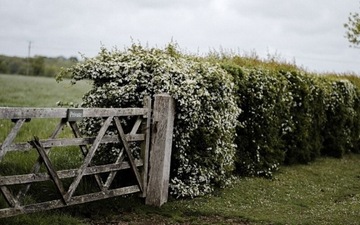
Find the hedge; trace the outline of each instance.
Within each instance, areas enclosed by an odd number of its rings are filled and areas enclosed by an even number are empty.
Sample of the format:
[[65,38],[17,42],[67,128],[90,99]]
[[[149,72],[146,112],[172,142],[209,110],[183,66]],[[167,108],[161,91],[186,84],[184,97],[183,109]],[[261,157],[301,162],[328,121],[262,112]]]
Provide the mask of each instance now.
[[237,128],[237,134],[236,143],[238,147],[236,157],[238,175],[271,177],[273,172],[277,170],[279,165],[284,164],[308,163],[323,155],[341,157],[348,152],[359,152],[360,121],[359,88],[346,79],[342,80],[307,74],[298,70],[285,71],[281,69],[272,69],[260,67],[252,68],[246,68],[236,65],[232,60],[228,60],[221,66],[227,71],[234,76],[237,87],[238,106],[244,111],[239,117],[239,124]]
[[[309,74],[288,65],[267,66],[241,66],[239,57],[197,57],[180,53],[172,43],[163,49],[147,48],[134,44],[123,51],[115,49],[110,51],[103,48],[95,58],[85,58],[83,62],[63,71],[59,77],[70,75],[74,81],[88,79],[93,81],[93,87],[83,98],[83,107],[130,107],[139,106],[144,96],[151,96],[157,93],[167,92],[174,97],[176,104],[176,113],[172,155],[170,194],[178,197],[192,197],[207,194],[215,189],[231,183],[233,175],[270,177],[282,164],[308,163],[323,155],[340,157],[349,152],[359,152],[360,120],[360,89],[354,83],[359,81],[352,76],[352,80]],[[98,161],[111,161],[119,149],[108,145],[101,148],[101,153],[96,156]],[[90,134],[97,132],[101,121],[88,120],[82,125],[82,132]],[[121,121],[126,124],[132,121]]]
[[[122,51],[115,49],[111,51],[103,48],[96,58],[88,58],[82,63],[63,71],[60,77],[70,75],[74,81],[88,79],[93,81],[93,87],[83,98],[83,107],[130,107],[139,106],[145,96],[152,96],[157,93],[167,92],[174,97],[176,106],[172,156],[170,193],[180,198],[187,196],[193,197],[212,192],[215,188],[230,184],[234,167],[234,157],[236,149],[234,142],[237,117],[240,111],[236,104],[232,77],[217,65],[196,57],[184,55],[177,51],[175,46],[171,44],[164,49],[147,48],[134,44],[132,46]],[[96,158],[100,161],[111,161],[119,150],[114,146],[102,146],[101,154]],[[84,124],[83,133],[94,134],[99,128],[99,121],[91,120]]]

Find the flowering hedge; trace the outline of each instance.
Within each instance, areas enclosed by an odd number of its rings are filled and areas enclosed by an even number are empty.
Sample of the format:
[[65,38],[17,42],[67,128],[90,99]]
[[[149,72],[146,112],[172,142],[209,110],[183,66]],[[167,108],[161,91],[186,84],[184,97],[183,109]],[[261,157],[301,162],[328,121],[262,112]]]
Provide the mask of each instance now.
[[287,106],[292,99],[286,90],[287,82],[284,78],[275,74],[269,75],[270,71],[255,69],[245,69],[232,65],[225,65],[222,67],[235,77],[237,87],[238,105],[243,111],[239,118],[236,141],[237,146],[236,162],[238,174],[250,176],[254,175],[270,177],[273,171],[277,170],[278,166],[283,163],[285,155],[283,150],[284,146],[284,142],[282,138],[283,132],[287,133],[289,128],[285,118],[290,118],[290,112]]
[[351,151],[355,152],[359,152],[359,138],[360,134],[359,132],[360,122],[359,117],[360,113],[359,104],[360,93],[358,88],[352,84],[349,80],[337,80],[330,82],[329,80],[330,91],[326,107],[326,111],[328,120],[323,131],[324,141],[324,146],[322,152],[323,154],[337,157],[341,157],[346,153]]
[[275,70],[260,68],[242,68],[229,60],[223,64],[223,68],[234,76],[237,86],[238,105],[243,111],[239,118],[236,141],[237,147],[237,172],[242,175],[271,177],[281,164],[307,163],[322,155],[328,155],[340,157],[348,151],[359,152],[360,122],[359,88],[355,86],[348,80],[341,80],[311,75],[295,70],[291,71]]
[[[282,68],[243,67],[236,64],[236,60],[215,58],[203,58],[185,55],[179,52],[171,45],[164,49],[146,48],[135,44],[123,51],[102,49],[97,57],[88,59],[64,71],[60,77],[70,74],[74,81],[88,79],[93,81],[93,87],[83,98],[83,107],[140,107],[144,96],[151,96],[157,93],[167,92],[174,97],[176,104],[176,114],[173,141],[170,193],[178,197],[188,196],[193,197],[212,192],[215,187],[226,185],[230,182],[234,169],[238,175],[271,177],[281,164],[307,163],[322,155],[329,155],[339,157],[349,151],[360,152],[360,89],[348,80],[310,75],[290,67]],[[101,146],[101,152],[96,158],[100,161],[111,161],[119,150],[114,146]],[[82,127],[83,132],[93,135],[99,129],[101,121],[89,120]],[[126,124],[132,121],[121,121]]]
[[[74,81],[88,79],[93,81],[93,87],[83,98],[82,107],[132,107],[141,105],[144,96],[152,96],[157,93],[167,92],[175,99],[176,107],[176,115],[174,129],[170,192],[176,196],[198,196],[211,192],[215,187],[225,185],[230,182],[234,165],[234,156],[236,149],[234,144],[235,130],[238,115],[240,111],[236,104],[232,77],[218,66],[198,58],[187,56],[179,53],[172,44],[164,49],[146,48],[135,44],[123,51],[117,50],[109,51],[103,47],[96,58],[88,58],[82,63],[63,71],[60,77],[69,74]],[[101,149],[100,160],[111,160],[113,153],[120,151],[114,147],[105,146]],[[90,134],[95,133],[99,128],[97,121],[86,121],[83,131]]]
[[285,72],[281,71],[280,73],[287,79],[287,93],[291,95],[291,101],[288,105],[288,109],[290,112],[290,116],[288,125],[290,128],[288,132],[284,133],[283,138],[285,143],[284,150],[286,152],[285,161],[286,164],[303,163],[309,162],[320,156],[320,152],[322,148],[323,137],[321,132],[324,128],[324,124],[327,119],[325,113],[325,106],[323,102],[326,97],[326,87],[322,86],[321,81],[318,77],[310,76],[300,72],[295,71],[289,72]]

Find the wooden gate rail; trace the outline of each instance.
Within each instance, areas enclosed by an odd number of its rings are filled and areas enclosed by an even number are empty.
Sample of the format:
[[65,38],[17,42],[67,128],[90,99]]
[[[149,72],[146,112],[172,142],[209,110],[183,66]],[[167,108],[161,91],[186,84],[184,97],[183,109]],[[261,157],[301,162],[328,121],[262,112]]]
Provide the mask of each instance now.
[[[151,100],[148,96],[144,101],[144,108],[86,108],[76,109],[54,108],[14,108],[0,107],[0,119],[11,119],[15,124],[0,147],[0,163],[7,152],[16,151],[28,151],[36,148],[39,156],[31,172],[27,174],[6,176],[0,176],[0,192],[9,207],[0,209],[0,218],[26,213],[63,207],[131,193],[140,192],[142,197],[146,197],[148,174],[148,160],[150,144],[151,104]],[[16,136],[25,122],[33,118],[59,118],[60,122],[48,139],[40,140],[37,136],[25,143],[14,143]],[[83,163],[79,168],[56,171],[48,155],[52,147],[63,147],[66,146],[79,146],[83,156]],[[45,181],[52,181],[60,197],[59,199],[27,205],[23,203],[23,198],[28,192],[32,184]],[[92,160],[100,144],[108,143],[120,143],[122,148],[114,163],[103,165],[94,165]],[[103,123],[96,137],[82,137],[77,122],[82,118],[89,118],[91,117],[104,118]],[[136,180],[136,185],[111,189],[110,187],[118,171],[130,168]],[[93,175],[100,191],[81,195],[74,195],[83,177]],[[130,132],[125,134],[124,130],[119,117],[138,117]],[[129,142],[141,142],[141,159],[134,159],[131,152]],[[67,123],[71,128],[74,138],[56,138]],[[25,185],[16,195],[8,188],[14,185]],[[72,182],[67,190],[63,187],[62,179],[73,178]],[[110,125],[116,129],[118,135],[105,135]],[[46,167],[46,172],[39,172],[42,164]],[[101,179],[100,174],[108,174],[105,180]]]

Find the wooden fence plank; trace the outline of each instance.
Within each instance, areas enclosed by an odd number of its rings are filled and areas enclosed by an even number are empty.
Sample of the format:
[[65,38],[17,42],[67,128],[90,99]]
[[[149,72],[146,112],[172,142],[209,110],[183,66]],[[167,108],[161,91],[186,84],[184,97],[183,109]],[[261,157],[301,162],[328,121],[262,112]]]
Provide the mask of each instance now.
[[[14,197],[7,187],[3,186],[2,187],[1,185],[0,190],[2,193],[7,203],[12,207],[18,208],[19,204],[18,200],[14,198]],[[3,177],[1,176],[0,176],[1,179]]]
[[8,151],[7,148],[12,143],[20,129],[24,123],[26,119],[21,119],[17,121],[15,125],[7,136],[2,145],[1,144],[0,153],[0,161],[1,161],[3,157],[6,153]]
[[141,197],[145,198],[147,194],[148,177],[149,161],[150,138],[150,132],[151,124],[152,116],[151,118],[152,112],[152,101],[151,97],[147,96],[144,99],[144,107],[148,108],[148,112],[147,113],[144,117],[145,121],[140,128],[144,131],[145,135],[145,141],[141,142],[141,157],[144,161],[144,165],[141,172],[142,179],[144,191],[142,192]]
[[166,202],[168,198],[169,181],[170,171],[170,165],[172,145],[172,139],[175,110],[174,100],[169,95],[159,94],[155,96],[153,118],[152,136],[150,156],[150,164],[149,179],[147,191],[146,204],[157,206],[160,206]]
[[[0,119],[17,119],[40,118],[67,118],[68,109],[64,108],[20,108],[0,107]],[[83,117],[99,117],[120,116],[126,116],[143,115],[147,113],[147,108],[76,108],[82,110],[83,110]]]
[[[39,182],[48,181],[52,180],[48,173],[31,173],[29,174],[18,175],[4,176],[0,176],[0,186],[6,186],[23,184]],[[131,168],[129,162],[123,161],[125,162],[102,165],[97,166],[87,167],[84,173],[84,176],[110,172],[122,170]],[[77,176],[78,169],[71,169],[67,170],[63,170],[57,171],[58,177],[61,179],[72,178]],[[144,165],[143,160],[135,160],[136,167],[141,167]]]
[[[76,122],[69,122],[71,128],[76,138],[81,138],[82,135],[81,134],[80,130],[77,125]],[[95,179],[99,188],[102,190],[104,189],[104,184],[101,178],[97,173],[95,176]],[[89,150],[87,146],[88,145],[83,144],[79,144],[79,146],[82,152],[84,158],[85,158]],[[91,164],[90,165],[91,167]]]
[[[63,127],[66,125],[66,121],[64,120],[60,120],[60,121],[51,135],[50,138],[53,139],[61,132]],[[27,186],[19,191],[16,198],[19,199],[23,198],[29,190],[31,186],[31,184],[30,182]],[[40,169],[40,168],[42,161],[41,157],[38,157],[36,162],[32,170],[33,173],[37,173]],[[47,154],[49,150],[50,152],[50,147],[46,147],[45,150],[45,151]]]
[[[104,186],[107,190],[109,188],[117,173],[117,171],[112,171],[108,176],[104,185]],[[122,148],[115,162],[116,163],[122,163],[122,162],[124,158],[124,148]]]
[[65,204],[66,204],[66,202],[64,198],[65,191],[61,181],[57,174],[57,173],[52,164],[43,147],[39,141],[40,140],[36,137],[34,137],[34,139],[31,143],[37,150],[43,161],[47,169],[49,174],[55,185]]
[[142,118],[140,116],[136,121],[130,133],[131,134],[136,134],[142,122]]
[[[86,137],[82,138],[72,138],[52,139],[40,140],[40,142],[43,146],[45,148],[55,147],[76,146],[93,144],[95,140],[95,137]],[[15,143],[3,148],[8,152],[15,151],[28,151],[34,148],[27,142],[22,142],[24,143]],[[125,139],[129,142],[134,142],[141,141],[145,140],[145,134],[127,134]],[[111,135],[113,136],[105,135],[101,141],[101,144],[112,143],[118,143],[120,140],[118,136],[116,135]],[[2,146],[1,144],[0,147]]]
[[51,209],[61,208],[61,207],[79,204],[109,198],[116,196],[127,194],[136,193],[140,191],[139,187],[136,185],[125,187],[104,191],[105,192],[100,192],[83,195],[77,196],[73,196],[70,200],[66,205],[60,200],[55,200],[47,202],[39,203],[36,204],[23,206],[19,208],[12,208],[0,209],[0,218],[8,217],[22,214],[27,213],[31,213],[46,209],[48,210]]
[[132,169],[136,177],[140,190],[143,191],[143,186],[139,172],[136,167],[134,160],[129,147],[128,143],[125,138],[125,134],[121,125],[120,120],[116,117],[114,117],[115,124],[118,132],[119,138],[121,139],[130,163]]
[[90,163],[97,149],[100,144],[101,140],[105,134],[113,118],[113,116],[109,116],[111,117],[108,117],[99,131],[94,143],[86,156],[82,165],[78,170],[77,175],[77,176],[74,180],[70,186],[68,191],[65,195],[65,199],[67,203],[68,202],[74,193],[81,180],[84,175],[85,170],[88,166]]

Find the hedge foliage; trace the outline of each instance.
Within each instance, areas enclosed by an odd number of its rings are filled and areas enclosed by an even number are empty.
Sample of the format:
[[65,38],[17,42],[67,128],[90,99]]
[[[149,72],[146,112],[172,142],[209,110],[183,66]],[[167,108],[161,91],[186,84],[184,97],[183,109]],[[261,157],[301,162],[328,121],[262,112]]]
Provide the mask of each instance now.
[[347,79],[324,77],[307,74],[299,70],[292,70],[272,69],[259,67],[253,68],[246,68],[239,66],[230,59],[226,59],[222,66],[225,70],[232,74],[238,87],[237,93],[238,97],[238,105],[243,111],[239,118],[236,141],[237,149],[236,161],[238,174],[250,176],[260,176],[271,177],[281,164],[307,163],[322,155],[341,157],[347,152],[359,152],[359,130],[360,122],[359,117],[360,113],[359,102],[359,88]]
[[[236,149],[234,144],[235,130],[238,115],[240,111],[236,104],[232,77],[223,70],[219,66],[194,57],[181,55],[171,43],[166,49],[145,48],[140,45],[135,44],[123,51],[115,50],[109,51],[103,47],[97,57],[87,59],[82,63],[63,71],[62,77],[70,74],[74,81],[88,79],[93,81],[93,87],[83,98],[83,107],[130,107],[141,106],[144,96],[152,96],[157,93],[168,93],[174,97],[176,105],[176,114],[174,130],[171,176],[171,193],[176,196],[197,196],[212,192],[214,188],[228,184],[231,179],[234,166],[234,157]],[[111,160],[112,156],[119,151],[113,146],[104,146],[99,160]],[[94,134],[99,128],[99,121],[88,121],[83,130],[89,134]]]
[[[307,163],[322,155],[340,157],[349,152],[359,152],[360,120],[360,91],[358,78],[345,79],[344,77],[324,76],[309,74],[290,65],[281,66],[273,62],[256,66],[255,60],[245,65],[239,57],[198,57],[181,54],[172,43],[164,49],[147,48],[135,44],[122,51],[116,49],[111,51],[103,48],[96,58],[86,58],[84,62],[64,71],[59,77],[70,75],[74,81],[88,79],[93,81],[93,87],[84,97],[82,107],[129,107],[140,106],[144,96],[151,96],[157,93],[167,92],[174,97],[176,104],[176,112],[171,171],[171,194],[179,197],[203,195],[231,182],[232,175],[271,177],[281,164]],[[103,146],[99,160],[111,160],[119,150],[112,146]],[[87,121],[83,127],[83,132],[92,134],[98,130],[100,121]],[[127,124],[132,121],[122,121]]]

